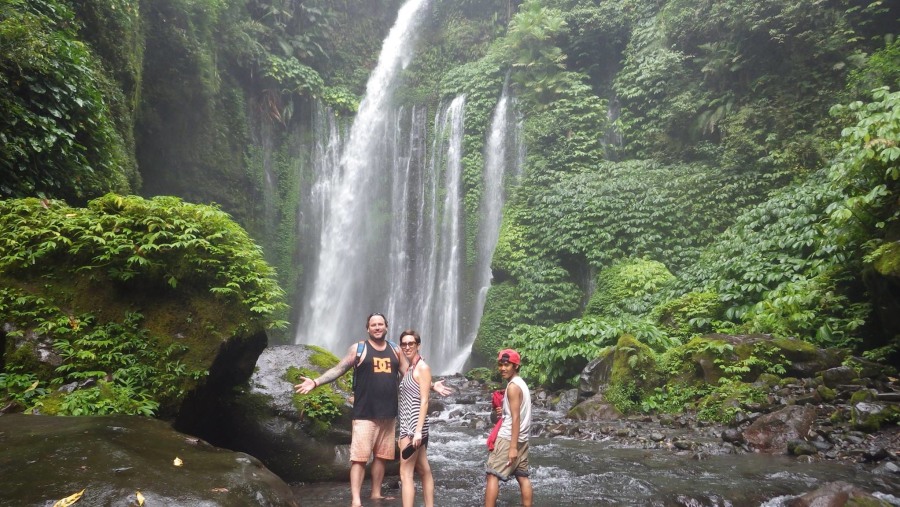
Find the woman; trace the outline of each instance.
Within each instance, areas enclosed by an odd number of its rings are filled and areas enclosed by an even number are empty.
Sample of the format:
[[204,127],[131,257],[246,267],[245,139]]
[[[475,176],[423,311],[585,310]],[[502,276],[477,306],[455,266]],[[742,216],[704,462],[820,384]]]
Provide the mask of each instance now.
[[402,451],[400,467],[402,507],[413,507],[415,494],[414,471],[418,471],[422,481],[423,494],[426,507],[434,507],[434,483],[430,465],[427,459],[427,450],[429,421],[427,417],[432,376],[430,368],[419,354],[421,339],[415,330],[406,330],[401,333],[399,341],[401,349],[407,359],[409,366],[400,383],[398,424],[399,428],[399,446]]

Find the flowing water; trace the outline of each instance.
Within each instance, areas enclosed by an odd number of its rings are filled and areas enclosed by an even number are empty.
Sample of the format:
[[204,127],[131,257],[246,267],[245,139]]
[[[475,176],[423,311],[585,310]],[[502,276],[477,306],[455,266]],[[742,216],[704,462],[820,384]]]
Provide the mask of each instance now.
[[[851,467],[830,463],[802,463],[793,458],[756,455],[721,455],[698,460],[660,450],[622,449],[599,442],[586,442],[560,438],[538,438],[531,442],[531,478],[534,489],[534,505],[550,507],[600,505],[664,506],[672,505],[696,506],[782,506],[790,498],[813,490],[828,482],[842,480],[885,495],[900,495],[900,483],[885,484],[885,480]],[[444,426],[436,429],[430,438],[429,453],[436,484],[435,499],[438,506],[477,506],[483,503],[485,447],[483,433],[457,427]],[[309,505],[324,506],[346,505],[349,500],[348,483],[322,483],[297,487],[295,491],[302,502]],[[520,505],[518,485],[513,481],[502,485],[498,505]],[[399,500],[368,501],[365,505],[400,506]],[[385,490],[385,494],[399,495],[398,490]],[[367,479],[363,492],[364,496],[371,486]],[[892,502],[900,506],[900,497],[894,496]],[[422,505],[419,489],[417,505]]]
[[[698,459],[694,453],[680,454],[669,450],[624,448],[613,438],[606,441],[587,441],[558,437],[554,438],[533,438],[530,443],[530,461],[535,507],[602,506],[622,505],[637,506],[751,506],[784,507],[790,499],[818,488],[831,481],[844,481],[858,486],[895,505],[900,505],[900,477],[877,476],[859,467],[831,462],[805,463],[793,457],[756,454],[716,455]],[[435,505],[441,507],[471,507],[483,505],[484,465],[487,455],[484,442],[488,429],[476,430],[470,427],[469,418],[446,415],[466,412],[471,406],[449,406],[437,420],[433,420],[428,449],[435,482]],[[347,482],[295,485],[294,490],[302,504],[326,507],[349,505],[349,486]],[[512,480],[501,485],[498,506],[520,506],[519,486]],[[368,477],[363,487],[364,506],[397,507],[401,505],[398,489],[384,489],[384,493],[398,499],[377,501],[365,499],[371,488]],[[421,488],[417,481],[416,506],[422,505]],[[385,485],[396,485],[397,476],[386,476]],[[545,414],[539,417],[557,416],[561,414]]]

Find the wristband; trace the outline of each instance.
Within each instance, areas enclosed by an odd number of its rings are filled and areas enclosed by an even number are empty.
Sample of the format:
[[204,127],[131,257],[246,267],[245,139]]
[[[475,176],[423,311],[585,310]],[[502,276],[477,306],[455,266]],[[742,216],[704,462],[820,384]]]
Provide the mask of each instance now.
[[318,384],[316,380],[314,379],[312,379],[314,383],[314,388],[317,388],[318,386]]

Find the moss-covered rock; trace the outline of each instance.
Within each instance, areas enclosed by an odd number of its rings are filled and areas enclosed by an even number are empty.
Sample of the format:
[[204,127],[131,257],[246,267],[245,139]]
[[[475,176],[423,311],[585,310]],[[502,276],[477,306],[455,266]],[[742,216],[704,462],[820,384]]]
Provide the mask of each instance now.
[[[224,213],[213,207],[187,204],[175,198],[145,199],[108,195],[90,202],[88,208],[72,208],[59,201],[31,199],[0,201],[0,316],[4,337],[3,363],[6,371],[36,375],[39,387],[69,386],[59,404],[48,398],[40,409],[44,414],[56,408],[63,414],[124,413],[174,415],[191,393],[227,390],[250,376],[257,357],[267,343],[265,329],[274,323],[271,315],[284,305],[273,272],[247,234]],[[33,400],[32,409],[41,405],[40,400]]]
[[890,423],[896,423],[900,418],[900,406],[868,401],[858,401],[851,400],[850,415],[850,421],[853,428],[862,431],[871,433],[880,430],[883,425]]
[[657,363],[655,354],[650,347],[642,343],[630,335],[622,335],[619,340],[612,355],[612,367],[609,386],[603,396],[619,410],[625,412],[635,409],[643,398],[655,387],[662,384],[661,379],[657,373]]

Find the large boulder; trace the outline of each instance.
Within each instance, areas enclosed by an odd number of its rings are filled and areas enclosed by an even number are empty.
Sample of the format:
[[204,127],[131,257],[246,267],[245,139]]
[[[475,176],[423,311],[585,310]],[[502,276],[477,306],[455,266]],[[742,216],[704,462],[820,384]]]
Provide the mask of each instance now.
[[567,418],[580,421],[597,422],[622,419],[623,414],[619,411],[610,403],[606,401],[602,395],[596,395],[578,404],[567,413]]
[[[295,375],[304,371],[322,373],[336,362],[336,358],[315,347],[303,345],[285,345],[266,348],[260,356],[249,382],[240,391],[198,399],[190,411],[184,410],[174,426],[181,431],[196,435],[218,446],[248,453],[256,457],[280,477],[289,482],[333,480],[346,480],[349,473],[348,447],[350,442],[349,392],[345,390],[346,384],[337,382],[321,386],[310,395],[327,396],[335,400],[340,415],[324,424],[302,413],[302,397],[294,392]],[[321,356],[331,356],[323,363]]]
[[[34,383],[27,395],[16,387],[0,394],[13,402],[7,411],[31,411],[46,415],[123,414],[153,414],[163,418],[175,417],[185,404],[227,391],[246,381],[267,341],[266,330],[276,322],[275,314],[285,307],[275,273],[249,235],[225,213],[212,206],[185,203],[178,198],[161,196],[150,199],[110,194],[90,201],[86,208],[74,208],[61,201],[31,198],[0,201],[0,328],[0,367]],[[16,256],[11,252],[30,252],[28,256]]]
[[793,404],[773,413],[763,415],[754,421],[743,433],[744,440],[756,450],[769,453],[786,453],[788,441],[805,439],[816,416],[815,408],[810,405],[798,406]]
[[300,503],[294,496],[289,486],[252,456],[215,447],[197,438],[178,433],[163,421],[135,416],[59,417],[16,414],[0,415],[0,472],[3,478],[3,505],[45,507],[60,499],[82,491],[83,495],[77,505],[137,505],[138,492],[144,499],[144,505],[187,505],[299,507]]
[[587,366],[583,369],[579,377],[579,383],[578,390],[579,398],[588,398],[597,394],[602,394],[610,380],[613,366],[613,349],[608,349],[605,353],[589,362]]

